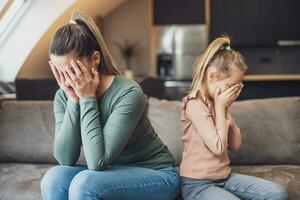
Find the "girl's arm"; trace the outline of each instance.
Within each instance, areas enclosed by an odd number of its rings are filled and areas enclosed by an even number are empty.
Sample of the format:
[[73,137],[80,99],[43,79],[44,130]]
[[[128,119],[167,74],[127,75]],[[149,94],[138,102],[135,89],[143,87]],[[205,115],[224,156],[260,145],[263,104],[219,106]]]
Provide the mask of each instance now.
[[80,113],[79,104],[74,102],[69,99],[65,101],[66,97],[64,94],[62,89],[59,89],[55,95],[53,104],[54,108],[55,122],[55,127],[54,150],[54,156],[57,161],[62,165],[69,165],[67,166],[75,165],[79,157],[81,148],[80,122]]
[[237,126],[235,121],[232,116],[231,116],[229,112],[227,114],[227,120],[228,120],[230,125],[229,127],[228,144],[228,148],[231,150],[236,151],[240,148],[241,144],[241,136],[239,127]]
[[205,144],[210,150],[214,154],[218,156],[224,153],[228,146],[228,133],[229,125],[225,117],[225,110],[221,107],[216,108],[216,125],[214,122],[212,115],[205,104],[198,98],[194,99],[191,99],[188,103],[186,107],[186,112],[189,118],[193,124],[196,128]]
[[85,156],[89,170],[104,170],[121,152],[126,145],[135,129],[144,111],[146,105],[143,93],[140,88],[135,87],[128,90],[119,98],[115,104],[112,112],[105,123],[101,118],[101,111],[99,108],[97,101],[95,97],[88,96],[80,98],[81,128],[82,143]]

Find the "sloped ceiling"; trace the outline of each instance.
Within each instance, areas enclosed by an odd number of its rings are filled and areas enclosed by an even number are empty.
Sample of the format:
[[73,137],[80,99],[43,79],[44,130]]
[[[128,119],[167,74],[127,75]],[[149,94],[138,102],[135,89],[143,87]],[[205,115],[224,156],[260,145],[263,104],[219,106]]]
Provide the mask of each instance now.
[[[59,27],[67,23],[73,10],[79,10],[94,18],[98,16],[104,17],[120,5],[127,0],[69,0],[65,1],[57,0],[41,0],[37,1],[33,1],[32,4],[41,4],[39,9],[37,5],[31,5],[24,15],[28,14],[30,13],[33,20],[27,24],[22,24],[23,18],[20,22],[20,26],[17,26],[13,32],[26,32],[26,37],[22,38],[23,41],[18,42],[18,47],[16,44],[14,50],[12,50],[13,42],[17,43],[14,38],[8,38],[6,41],[6,45],[0,47],[0,80],[9,81],[14,81],[15,78],[45,78],[52,77],[51,71],[48,65],[48,47],[53,34]],[[49,19],[42,21],[37,20],[42,17],[41,12],[45,12],[42,15],[48,16]],[[35,30],[34,35],[29,32],[33,30]],[[23,28],[23,30],[18,30],[18,28]],[[40,9],[40,13],[36,10]],[[14,37],[13,33],[10,37]],[[25,42],[30,40],[33,42]],[[11,45],[8,44],[11,40]],[[33,39],[29,37],[36,37]],[[36,16],[34,15],[36,11]]]

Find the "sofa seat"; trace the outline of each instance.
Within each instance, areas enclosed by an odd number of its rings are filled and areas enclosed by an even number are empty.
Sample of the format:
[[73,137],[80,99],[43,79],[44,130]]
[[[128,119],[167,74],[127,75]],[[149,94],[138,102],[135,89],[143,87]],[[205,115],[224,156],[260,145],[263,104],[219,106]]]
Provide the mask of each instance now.
[[11,163],[1,163],[0,166],[0,199],[11,200],[37,200],[41,199],[40,190],[40,181],[43,174],[54,164],[45,164]]
[[[43,175],[48,169],[55,165],[49,164],[38,164],[16,163],[4,163],[0,165],[0,199],[11,200],[34,200],[41,199],[40,192],[40,181]],[[300,199],[300,165],[256,165],[254,166],[232,166],[233,172],[239,173],[246,174],[259,177],[272,181],[276,182],[280,184],[289,191],[289,199],[293,200]],[[179,196],[177,199],[181,199]]]
[[300,165],[254,165],[248,166],[242,165],[244,166],[234,166],[232,167],[232,171],[238,173],[245,174],[258,177],[275,182],[281,185],[285,188],[287,189],[289,197],[290,200],[299,200],[300,198]]

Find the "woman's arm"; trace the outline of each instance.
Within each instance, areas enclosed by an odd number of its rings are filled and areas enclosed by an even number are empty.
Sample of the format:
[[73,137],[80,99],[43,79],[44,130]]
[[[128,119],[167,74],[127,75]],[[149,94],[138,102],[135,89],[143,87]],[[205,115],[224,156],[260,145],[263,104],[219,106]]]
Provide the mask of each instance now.
[[140,119],[145,107],[145,100],[141,89],[136,87],[129,90],[124,93],[115,104],[112,112],[106,122],[101,121],[101,111],[99,108],[97,101],[95,97],[86,97],[80,98],[81,127],[82,143],[85,156],[89,170],[103,170],[118,156],[125,146],[132,135]]
[[79,157],[81,148],[80,122],[80,113],[79,104],[74,102],[68,99],[66,103],[63,90],[59,89],[55,94],[53,106],[54,106],[55,124],[54,152],[54,156],[57,161],[62,165],[69,165],[67,166],[75,165]]

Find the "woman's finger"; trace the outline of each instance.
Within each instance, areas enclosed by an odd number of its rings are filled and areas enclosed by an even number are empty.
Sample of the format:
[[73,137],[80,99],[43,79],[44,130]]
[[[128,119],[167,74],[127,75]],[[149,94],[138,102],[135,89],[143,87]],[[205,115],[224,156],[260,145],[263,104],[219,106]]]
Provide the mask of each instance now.
[[77,76],[79,76],[83,75],[82,71],[81,70],[76,63],[72,60],[70,63],[71,63],[71,65],[73,68]]
[[99,81],[99,75],[98,70],[94,67],[92,67],[93,80],[98,83]]
[[51,70],[54,75],[55,78],[60,86],[61,83],[60,82],[60,77],[58,71],[51,61],[49,61],[49,63]]
[[69,75],[67,76],[71,78],[70,79],[76,82],[78,80],[79,76],[77,74],[77,76],[72,72],[71,67],[67,66],[66,67],[66,73]]
[[64,72],[64,75],[67,83],[68,82],[71,86],[71,87],[75,88],[76,84],[75,83],[71,78],[67,72]]
[[64,87],[66,87],[64,74],[62,72],[58,71],[60,76],[61,85]]
[[91,77],[89,73],[86,68],[81,61],[78,60],[76,61],[77,67],[78,65],[81,71],[84,75],[86,77]]

